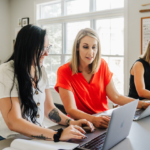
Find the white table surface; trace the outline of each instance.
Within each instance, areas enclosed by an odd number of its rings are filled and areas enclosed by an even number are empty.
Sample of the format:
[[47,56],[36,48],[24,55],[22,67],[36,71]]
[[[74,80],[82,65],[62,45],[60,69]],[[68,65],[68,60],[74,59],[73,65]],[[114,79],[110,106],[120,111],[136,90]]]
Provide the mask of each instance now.
[[[150,150],[150,116],[148,117],[147,117],[138,121],[133,121],[129,135],[127,138],[112,148],[111,150]],[[6,140],[0,141],[0,150],[2,150],[4,148],[9,147],[11,142],[12,142],[13,139],[8,139]]]

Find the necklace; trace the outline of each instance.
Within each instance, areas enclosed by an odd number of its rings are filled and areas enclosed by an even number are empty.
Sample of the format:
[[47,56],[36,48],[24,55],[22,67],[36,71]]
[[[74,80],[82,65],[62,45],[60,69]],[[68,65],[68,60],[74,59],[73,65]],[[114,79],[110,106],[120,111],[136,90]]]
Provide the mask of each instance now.
[[[38,86],[38,82],[37,77],[36,75],[34,79],[29,73],[29,76],[31,80],[32,86],[35,90],[34,94],[38,95],[39,93],[40,92],[41,92]],[[36,103],[37,107],[39,107],[40,106],[39,97],[37,97],[37,101],[39,102],[37,102],[34,100]],[[38,112],[36,117],[39,118],[40,116],[40,115]]]
[[[35,94],[38,95],[40,90],[39,91],[37,78],[35,80],[30,74],[31,83],[32,81],[32,86],[33,86],[35,90]],[[39,104],[40,106],[39,101],[37,105],[39,106]]]

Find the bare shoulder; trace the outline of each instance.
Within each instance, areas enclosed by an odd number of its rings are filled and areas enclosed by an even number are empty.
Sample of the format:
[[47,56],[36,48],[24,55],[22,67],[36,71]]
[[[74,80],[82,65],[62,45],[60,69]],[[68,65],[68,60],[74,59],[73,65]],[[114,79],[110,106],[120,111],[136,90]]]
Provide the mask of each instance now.
[[139,62],[137,62],[133,65],[133,69],[134,73],[143,74],[144,72],[144,68],[142,63],[138,61]]
[[136,62],[133,66],[134,71],[136,69],[140,70],[138,69],[144,69],[143,64],[142,63],[138,61],[139,62]]

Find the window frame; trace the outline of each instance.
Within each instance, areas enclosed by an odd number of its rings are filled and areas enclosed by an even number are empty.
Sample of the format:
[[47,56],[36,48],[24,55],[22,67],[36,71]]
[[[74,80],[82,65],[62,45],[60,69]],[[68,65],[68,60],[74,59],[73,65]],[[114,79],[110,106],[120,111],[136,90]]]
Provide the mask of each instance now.
[[[42,11],[42,7],[55,4],[59,4],[61,2],[57,1],[56,2],[50,3],[51,4],[45,3],[41,6],[40,5],[39,12],[39,16],[41,17],[43,15]],[[62,12],[61,11],[60,16],[62,16]],[[61,4],[61,6],[62,6],[62,5]],[[62,9],[62,8],[61,7],[61,9]]]
[[[110,57],[123,57],[124,59],[124,95],[127,95],[128,91],[128,85],[129,73],[127,72],[128,68],[128,63],[127,59],[128,51],[127,52],[128,46],[128,39],[127,41],[128,33],[128,10],[127,12],[128,6],[128,0],[124,0],[124,6],[123,8],[111,9],[99,11],[96,11],[96,0],[89,0],[90,4],[89,12],[87,13],[78,14],[68,15],[66,17],[65,6],[66,8],[65,1],[66,0],[57,0],[57,2],[61,2],[61,16],[59,17],[43,19],[39,19],[39,16],[36,14],[39,14],[38,5],[42,3],[53,2],[54,2],[55,4],[56,0],[38,0],[38,1],[34,3],[34,21],[37,26],[45,25],[49,24],[62,23],[62,35],[63,35],[62,40],[62,49],[64,50],[66,46],[66,38],[64,34],[63,33],[66,33],[66,23],[67,23],[90,20],[90,27],[94,29],[96,29],[96,20],[105,19],[118,18],[123,17],[124,19],[124,55],[103,55],[101,56]],[[65,56],[71,55],[69,54],[65,54],[61,53],[63,54],[56,54],[58,55],[62,55],[61,58],[61,63],[62,65],[65,59]],[[57,55],[55,54],[50,54],[53,55]],[[53,86],[52,89],[53,91]]]

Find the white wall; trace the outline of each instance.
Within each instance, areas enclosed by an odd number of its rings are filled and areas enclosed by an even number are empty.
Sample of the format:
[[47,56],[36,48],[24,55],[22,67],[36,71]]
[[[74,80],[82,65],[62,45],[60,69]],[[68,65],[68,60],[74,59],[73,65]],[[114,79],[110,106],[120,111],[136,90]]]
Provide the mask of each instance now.
[[9,0],[0,0],[0,60],[3,62],[7,60],[7,59],[10,55],[11,48],[10,45],[10,34],[11,36],[10,31],[10,22],[11,24],[10,17],[10,4]]
[[[127,71],[125,74],[125,76],[127,76],[127,85],[125,92],[125,96],[126,95],[128,94],[129,84],[129,71],[132,65],[136,59],[138,59],[139,56],[141,51],[141,25],[140,20],[141,22],[141,17],[145,17],[150,16],[150,12],[146,13],[139,13],[139,10],[142,9],[146,9],[150,7],[150,6],[147,6],[143,7],[140,5],[144,4],[149,3],[149,0],[127,0],[128,9],[127,12],[128,16],[127,17],[127,23],[128,23],[126,27],[128,32],[127,43],[127,65],[126,69]],[[34,24],[34,2],[37,0],[10,0],[11,26],[11,42],[15,37],[15,29],[17,26],[17,24],[18,18],[29,17],[30,19],[30,23]],[[58,94],[52,91],[52,94],[54,101],[59,103],[61,102],[59,97]]]
[[[11,25],[11,41],[13,41],[14,38],[15,40],[15,29],[18,28],[19,28],[18,21],[19,18],[29,17],[30,21],[29,19],[30,24],[34,24],[34,1],[36,0],[10,0],[10,9]],[[12,47],[12,42],[11,44]]]

